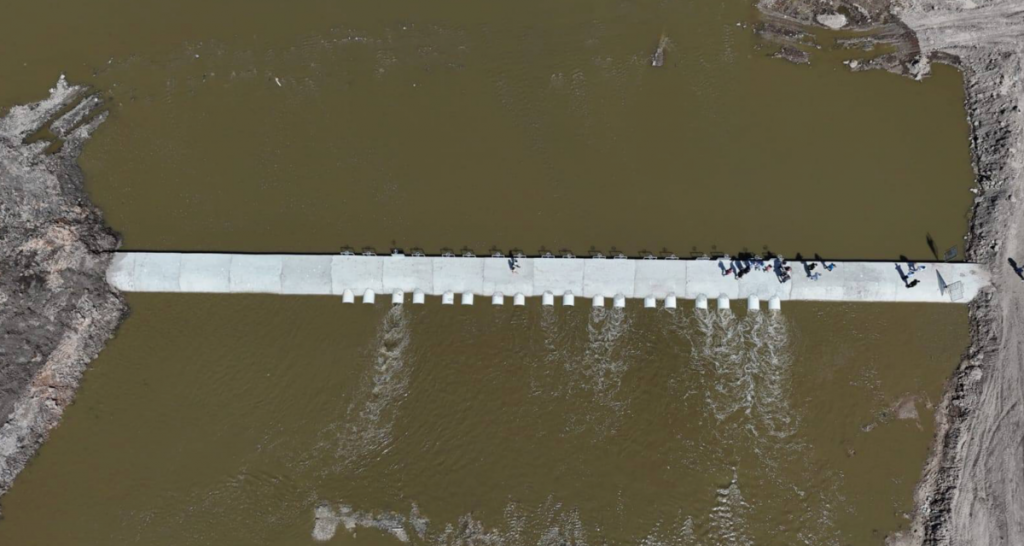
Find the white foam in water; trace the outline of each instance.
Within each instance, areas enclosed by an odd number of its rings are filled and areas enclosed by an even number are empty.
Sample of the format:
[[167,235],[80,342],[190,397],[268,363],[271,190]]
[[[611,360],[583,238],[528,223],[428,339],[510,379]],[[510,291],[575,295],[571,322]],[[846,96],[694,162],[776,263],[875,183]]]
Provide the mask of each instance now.
[[[798,544],[836,544],[840,538],[834,523],[834,506],[842,505],[842,499],[835,487],[829,490],[793,477],[793,467],[805,467],[805,472],[796,472],[796,476],[808,476],[818,472],[806,458],[808,446],[791,438],[799,426],[790,404],[792,352],[789,324],[785,316],[774,313],[751,313],[740,319],[730,313],[698,312],[694,316],[694,328],[687,332],[691,342],[691,362],[700,372],[700,390],[706,393],[708,410],[716,422],[712,422],[724,450],[741,442],[752,443],[758,457],[755,467],[745,469],[773,482],[788,503],[802,505],[806,510],[776,515],[771,510],[763,512],[750,505],[743,499],[738,478],[718,490],[717,501],[711,512],[711,525],[714,537],[713,544],[751,544],[748,526],[754,519],[778,518],[781,525],[800,530]],[[825,482],[837,484],[842,481],[841,475]]]
[[[629,318],[625,309],[593,308],[588,325],[588,341],[583,358],[577,369],[579,386],[591,393],[593,402],[597,405],[612,409],[617,414],[621,413],[626,401],[618,400],[616,396],[621,386],[622,377],[628,369],[629,365],[625,352],[627,339],[622,339],[629,330]],[[594,416],[593,408],[583,410],[589,415]]]
[[766,433],[778,437],[787,436],[794,431],[788,400],[791,380],[789,372],[792,356],[790,352],[787,323],[785,317],[770,313],[750,313],[741,319],[730,312],[698,311],[695,315],[696,333],[691,338],[691,361],[702,370],[705,381],[706,400],[716,419],[721,421],[741,415],[754,434]]
[[420,512],[418,505],[414,502],[411,509],[409,519],[410,526],[411,526],[418,537],[422,540],[426,539],[426,535],[429,524],[429,519],[423,516]]
[[[538,359],[528,358],[531,364],[529,377],[531,397],[547,399],[564,396],[567,386],[564,381],[552,381],[552,374],[556,372],[556,368],[564,365],[568,368],[572,368],[571,363],[579,358],[579,348],[576,335],[581,329],[581,310],[568,309],[560,312],[555,307],[541,307],[540,338],[543,344],[543,357]],[[529,332],[537,326],[526,325],[525,329]],[[530,343],[532,336],[524,338],[524,343]],[[533,403],[545,404],[550,402],[539,400]],[[531,349],[529,355],[536,354]]]
[[729,311],[701,311],[697,313],[698,321],[698,329],[703,336],[693,343],[691,356],[695,364],[701,367],[707,382],[705,386],[705,395],[708,406],[716,420],[720,422],[749,407],[751,392],[750,378],[745,367],[742,329],[745,325]]
[[555,339],[555,333],[559,326],[559,318],[557,315],[557,310],[552,306],[541,306],[541,328],[545,335],[545,342],[547,344]]
[[[532,510],[525,510],[515,502],[510,502],[503,512],[504,520],[496,527],[488,528],[471,514],[461,515],[456,523],[447,523],[441,530],[433,531],[429,528],[429,520],[420,514],[418,507],[414,502],[409,518],[391,511],[373,512],[358,511],[345,504],[339,504],[336,509],[322,502],[315,510],[316,521],[314,525],[313,537],[320,542],[333,538],[340,523],[355,538],[358,534],[359,529],[376,529],[387,533],[401,543],[410,543],[410,530],[424,543],[438,545],[479,545],[524,546],[528,544],[540,546],[561,546],[565,545],[584,546],[588,544],[588,535],[577,508],[567,508],[550,498],[546,502]],[[535,534],[536,538],[526,536]]]
[[[788,438],[798,428],[789,408],[791,360],[788,324],[783,316],[771,313],[752,313],[737,317],[730,312],[696,311],[691,320],[679,313],[665,332],[690,338],[692,364],[700,373],[692,388],[706,394],[708,404],[703,407],[725,450],[741,442],[755,442],[758,460],[746,471],[776,482],[789,473],[776,471],[799,462],[806,447]],[[588,544],[590,534],[602,532],[602,522],[583,523],[578,509],[550,500],[532,509],[510,502],[505,509],[503,521],[486,525],[471,513],[433,526],[414,503],[408,516],[388,511],[359,512],[344,504],[316,506],[313,539],[330,541],[341,524],[353,536],[363,527],[387,533],[398,543],[556,546]],[[552,308],[540,308],[542,337],[533,337],[548,349],[547,362],[564,362],[570,377],[566,387],[569,393],[589,394],[591,401],[577,411],[576,419],[604,434],[612,431],[629,400],[619,400],[621,381],[638,342],[631,337],[631,315],[624,309],[593,308],[589,317],[579,313],[576,323],[564,322]],[[393,402],[407,392],[409,377],[405,355],[409,340],[407,318],[397,306],[381,320],[372,370],[368,371],[366,384],[349,411],[355,419],[350,440],[360,454],[382,449],[391,431]],[[715,491],[714,501],[702,509],[660,521],[648,534],[635,537],[632,544],[689,546],[697,544],[752,545],[750,525],[770,515],[744,499],[735,461],[712,462],[712,472],[731,471],[732,479]],[[813,484],[798,480],[775,483],[798,498],[794,501],[806,509],[803,513],[779,516],[779,524],[798,527],[800,544],[828,543],[837,536],[831,507],[842,502],[836,491],[816,491]],[[588,321],[582,360],[570,341],[580,333],[583,319]],[[504,321],[527,320],[521,311],[504,316]]]
[[[587,546],[591,544],[608,544],[600,537],[602,524],[583,521],[578,508],[566,506],[550,497],[545,502],[531,509],[510,501],[503,511],[501,520],[489,527],[471,513],[462,515],[455,521],[433,529],[414,503],[409,517],[390,511],[370,512],[358,511],[342,503],[335,508],[322,504],[315,509],[316,519],[313,535],[317,541],[331,540],[340,522],[352,537],[357,537],[360,529],[374,529],[387,533],[399,543],[409,543],[413,532],[420,543],[442,546],[466,545],[507,546]],[[670,522],[661,521],[645,536],[639,536],[631,543],[643,546],[693,546],[698,544],[744,546],[753,544],[746,523],[753,510],[741,493],[738,478],[734,475],[730,483],[716,490],[714,503],[698,518],[703,524],[696,523],[693,515],[681,512]],[[705,530],[699,534],[708,542],[698,540],[697,526]],[[596,533],[599,538],[591,542],[591,533]]]
[[338,526],[341,521],[337,513],[328,504],[320,504],[315,510],[315,521],[312,536],[316,541],[327,541],[334,537]]
[[405,306],[393,306],[388,309],[381,323],[375,343],[372,368],[363,380],[360,392],[356,395],[348,413],[346,432],[339,447],[339,454],[351,459],[378,449],[389,441],[392,425],[395,419],[394,410],[395,403],[406,396],[410,377],[410,370],[406,361],[406,350],[409,343],[408,315]]
[[748,317],[750,324],[746,332],[752,369],[755,375],[754,396],[754,409],[759,419],[759,423],[768,434],[777,437],[787,437],[795,432],[796,424],[789,402],[791,382],[790,370],[792,359],[791,349],[789,345],[789,332],[786,320],[782,315],[770,313],[766,314],[759,313]]
[[639,546],[688,546],[698,544],[694,528],[694,522],[691,516],[680,514],[679,518],[674,524],[668,525],[668,529],[663,529],[667,525],[661,520],[650,533],[638,542]]
[[711,525],[715,536],[714,544],[734,546],[744,546],[753,544],[752,540],[747,533],[745,519],[750,511],[750,507],[743,498],[736,475],[734,470],[734,477],[728,486],[718,489],[716,493],[716,502],[711,515]]
[[[341,504],[336,511],[325,503],[321,503],[315,510],[316,521],[314,525],[313,538],[322,541],[330,540],[334,535],[339,524],[343,524],[348,532],[355,536],[359,528],[372,528],[388,533],[402,543],[408,543],[410,539],[406,526],[410,522],[403,516],[393,512],[385,512],[375,513],[354,511],[350,506]],[[425,520],[418,522],[413,522],[414,529],[417,525],[423,525],[425,530]],[[418,514],[418,509],[414,506],[414,513]]]

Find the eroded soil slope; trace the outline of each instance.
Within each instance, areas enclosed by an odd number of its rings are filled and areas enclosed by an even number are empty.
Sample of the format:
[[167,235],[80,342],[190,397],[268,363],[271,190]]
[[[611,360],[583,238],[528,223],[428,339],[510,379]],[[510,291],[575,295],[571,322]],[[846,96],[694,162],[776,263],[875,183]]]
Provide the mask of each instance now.
[[1024,284],[1009,265],[1009,258],[1021,261],[1024,250],[1020,205],[1024,194],[1021,151],[1024,146],[1022,59],[1024,55],[1024,3],[1017,0],[976,1],[924,0],[901,5],[898,15],[916,33],[923,55],[938,53],[953,56],[965,75],[967,113],[972,129],[971,145],[979,185],[968,242],[968,257],[991,266],[995,290],[971,306],[972,345],[964,362],[952,378],[939,410],[940,426],[933,454],[917,493],[918,511],[912,532],[899,542],[953,545],[1024,545],[1024,327]]
[[72,400],[85,366],[95,357],[128,311],[123,299],[104,281],[111,251],[119,246],[119,237],[104,225],[99,210],[91,204],[82,187],[82,175],[76,161],[84,142],[106,118],[100,97],[60,79],[45,101],[13,108],[0,119],[0,424],[0,495],[6,492]]

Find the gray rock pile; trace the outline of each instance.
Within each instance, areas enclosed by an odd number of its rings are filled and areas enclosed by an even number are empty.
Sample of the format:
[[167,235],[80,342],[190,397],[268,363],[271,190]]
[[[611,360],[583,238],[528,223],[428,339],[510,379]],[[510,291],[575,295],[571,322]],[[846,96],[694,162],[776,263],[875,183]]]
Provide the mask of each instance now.
[[128,311],[124,299],[104,281],[112,251],[120,245],[119,236],[104,225],[100,211],[91,204],[83,188],[83,176],[76,162],[83,145],[107,116],[101,97],[67,83],[62,76],[44,101],[11,108],[0,120],[0,495],[6,492],[72,401],[83,372],[111,336]]

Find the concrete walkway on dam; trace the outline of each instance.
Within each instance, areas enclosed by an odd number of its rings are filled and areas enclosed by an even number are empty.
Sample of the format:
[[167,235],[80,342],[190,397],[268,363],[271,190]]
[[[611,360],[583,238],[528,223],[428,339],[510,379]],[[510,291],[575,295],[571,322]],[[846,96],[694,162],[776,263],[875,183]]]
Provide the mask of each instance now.
[[676,299],[696,300],[701,307],[710,299],[747,299],[751,308],[766,300],[775,308],[785,301],[904,302],[969,303],[990,280],[983,267],[968,263],[921,263],[926,267],[911,278],[920,282],[914,288],[907,288],[895,266],[907,271],[907,264],[898,262],[838,262],[831,273],[818,265],[819,281],[807,278],[802,262],[790,261],[793,279],[781,284],[774,272],[752,271],[740,279],[723,275],[718,260],[586,258],[518,258],[519,269],[511,271],[506,257],[461,257],[261,254],[142,252],[118,252],[106,275],[111,286],[126,292],[213,293],[261,293],[291,295],[335,295],[347,302],[361,301],[372,303],[379,297],[401,302],[423,303],[426,296],[441,296],[443,303],[473,303],[474,296],[490,297],[493,303],[505,303],[505,297],[522,306],[526,297],[543,296],[543,303],[551,306],[556,298],[571,306],[577,296],[590,299],[594,305],[603,305],[606,297],[616,306],[624,306],[627,298],[644,298],[645,307],[676,306]]

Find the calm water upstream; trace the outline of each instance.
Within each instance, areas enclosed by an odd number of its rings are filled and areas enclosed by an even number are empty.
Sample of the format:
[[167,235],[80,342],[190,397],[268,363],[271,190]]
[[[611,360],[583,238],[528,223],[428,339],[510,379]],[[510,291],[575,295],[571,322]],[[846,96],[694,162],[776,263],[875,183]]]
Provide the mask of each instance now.
[[[747,25],[757,17],[749,1],[528,0],[499,2],[378,0],[267,0],[155,3],[120,0],[80,1],[20,2],[6,8],[0,40],[0,105],[36,99],[65,70],[73,81],[91,83],[110,97],[112,116],[82,157],[92,195],[130,248],[280,251],[333,251],[344,245],[360,248],[491,249],[602,251],[723,251],[817,252],[849,258],[929,257],[926,235],[931,233],[940,251],[962,242],[973,182],[960,76],[942,65],[925,84],[883,73],[851,74],[829,52],[816,56],[813,69],[768,58]],[[674,43],[661,70],[648,65],[662,32]]]
[[[0,105],[37,100],[62,71],[108,96],[111,115],[81,157],[90,191],[129,248],[301,252],[350,247],[499,250],[733,252],[744,249],[858,258],[930,257],[927,234],[941,251],[963,241],[972,183],[960,76],[943,66],[924,84],[881,73],[849,74],[826,49],[809,69],[768,58],[749,28],[757,15],[748,1],[373,1],[73,2],[60,0],[7,5],[0,27]],[[510,544],[874,544],[902,525],[931,438],[933,405],[967,341],[967,309],[958,306],[790,304],[781,316],[678,313],[579,308],[474,308],[344,306],[334,298],[131,295],[132,316],[87,374],[77,401],[3,502],[0,544],[312,544],[316,535],[339,543]],[[661,34],[673,42],[663,68],[648,66]]]

